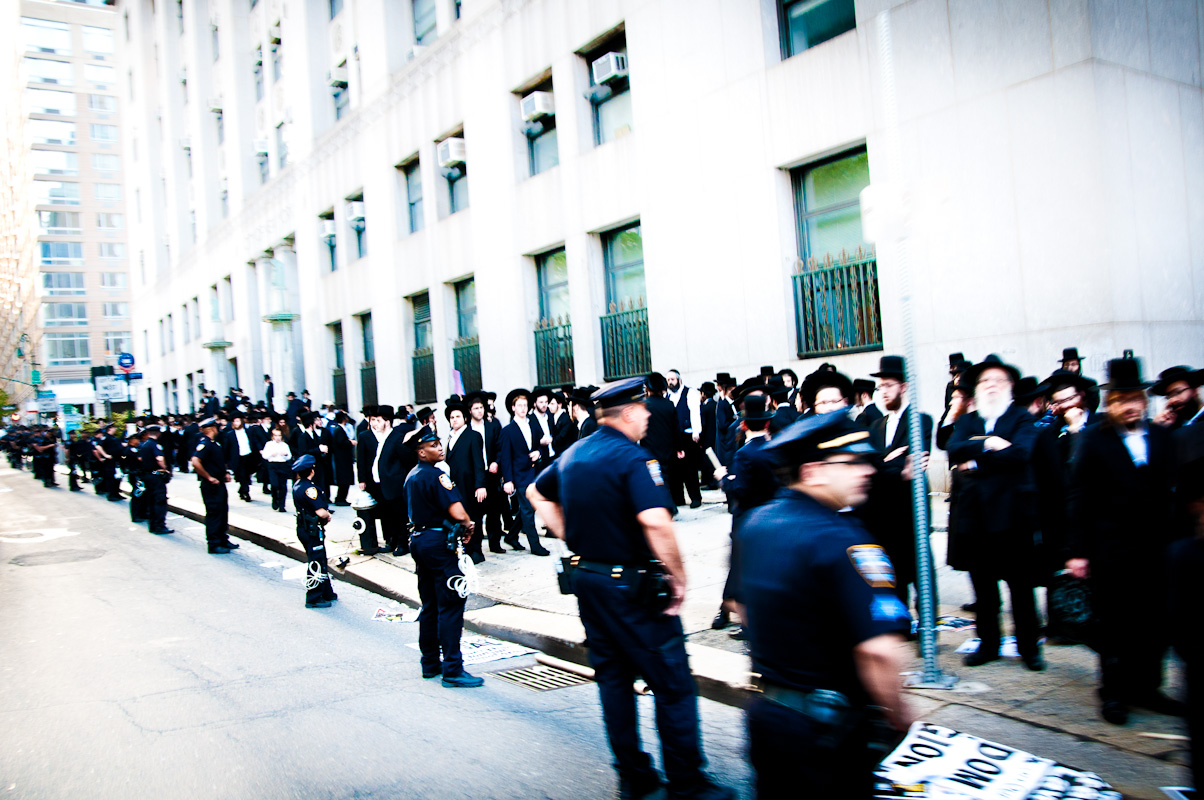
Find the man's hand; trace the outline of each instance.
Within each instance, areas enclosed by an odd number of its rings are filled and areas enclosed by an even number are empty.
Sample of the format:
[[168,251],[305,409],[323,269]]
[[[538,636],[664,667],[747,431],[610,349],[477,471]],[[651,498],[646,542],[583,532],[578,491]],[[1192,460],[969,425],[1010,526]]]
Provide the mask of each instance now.
[[1090,577],[1089,559],[1079,558],[1071,558],[1066,563],[1066,567],[1076,579],[1085,580]]
[[321,453],[325,454],[329,452],[328,446],[324,445],[319,445],[319,449]]
[[475,492],[474,497],[475,495],[476,502],[481,503],[485,502],[487,495],[487,490],[484,488],[478,488]]
[[1175,422],[1176,416],[1174,409],[1168,407],[1163,408],[1153,419],[1153,422],[1161,426],[1167,427],[1171,426]]
[[667,575],[672,594],[672,599],[663,613],[668,616],[679,616],[685,597],[685,584],[671,574]]
[[680,450],[676,452],[676,458],[679,459],[684,459],[685,455],[684,451]]
[[366,483],[362,482],[358,483],[358,488],[362,491],[366,491]]
[[721,466],[716,468],[714,472],[714,479],[717,481],[721,481],[727,476],[728,472],[727,468],[725,466]]
[[918,466],[920,475],[927,471],[929,461],[929,453],[923,452],[918,460],[913,460],[912,456],[907,456],[906,462],[902,474],[903,480],[911,480],[914,474],[913,467]]
[[489,464],[488,468],[488,472],[495,474],[498,472],[498,466],[496,462],[494,462]]
[[1011,446],[1010,442],[998,436],[989,436],[984,442],[984,450],[989,451],[1001,451]]
[[504,492],[508,495],[513,495],[515,490],[513,482],[506,482],[503,486]]
[[538,451],[531,451],[529,454],[530,461],[533,463],[537,462],[540,459],[541,455]]
[[462,543],[467,544],[472,537],[475,530],[475,523],[471,521],[461,523],[464,529],[464,532],[461,538]]
[[1076,407],[1068,408],[1064,413],[1067,426],[1072,433],[1077,433],[1083,428],[1087,421],[1088,417],[1086,410]]
[[551,445],[553,440],[551,435],[545,434],[540,440],[540,445]]
[[892,451],[882,460],[885,462],[891,461],[907,452],[909,448],[907,446],[903,446]]
[[216,478],[212,476],[208,476],[208,481],[213,484],[220,484],[220,481]]
[[232,479],[232,475],[230,473],[226,473],[224,479],[226,483],[230,483]]
[[695,443],[698,443],[700,440],[700,434],[696,433],[694,433],[693,435],[692,433],[692,438]]

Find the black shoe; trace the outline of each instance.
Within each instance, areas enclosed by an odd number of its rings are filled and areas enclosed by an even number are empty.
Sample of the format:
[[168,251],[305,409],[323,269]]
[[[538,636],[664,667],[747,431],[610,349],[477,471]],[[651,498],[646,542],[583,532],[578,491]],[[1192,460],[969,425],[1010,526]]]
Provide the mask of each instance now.
[[70,490],[74,492],[79,491],[83,491],[81,487],[71,487]]
[[658,777],[654,776],[642,781],[631,781],[620,778],[619,787],[617,796],[619,800],[643,800],[655,794],[662,788],[663,784]]
[[1114,700],[1103,702],[1101,709],[1101,716],[1108,722],[1115,725],[1125,725],[1129,717],[1129,710],[1124,704]]
[[124,498],[118,494],[117,496],[108,496],[106,499],[111,502],[121,502]]
[[997,651],[993,653],[985,649],[980,645],[979,650],[973,653],[966,655],[963,662],[966,666],[973,667],[980,666],[1000,659]]
[[967,603],[961,605],[961,610],[964,612],[968,612],[972,613],[976,611],[976,603]]
[[483,553],[478,551],[473,553],[469,554],[473,564],[478,565],[485,562],[486,559]]
[[137,524],[143,523],[147,521],[145,518],[131,518],[131,522]]
[[1023,661],[1026,667],[1031,671],[1038,672],[1045,671],[1047,666],[1046,662],[1040,654],[1023,656]]
[[310,602],[306,602],[305,607],[308,608],[328,608],[332,606],[331,601],[327,600],[320,600],[322,601]]
[[165,528],[149,529],[149,532],[160,535],[165,534],[171,534],[175,533],[174,529],[163,527]]
[[715,630],[721,630],[730,626],[731,622],[730,613],[726,608],[721,608],[711,624],[711,628]]
[[249,503],[253,502],[251,498],[248,493],[248,495],[239,495],[239,499],[245,502]]
[[208,547],[208,554],[228,554],[232,552],[229,548],[219,545],[217,545]]
[[735,800],[737,795],[734,789],[717,784],[706,777],[705,782],[691,789],[683,791],[676,791],[671,788],[666,796],[671,800]]
[[1167,696],[1157,691],[1134,697],[1129,699],[1129,704],[1163,715],[1181,717],[1186,717],[1187,707],[1185,703]]
[[410,551],[408,546],[400,546],[400,545],[392,550],[392,555],[396,557],[401,557],[407,555]]
[[509,546],[512,550],[517,551],[524,551],[527,549],[518,541],[517,537],[514,537],[513,540],[509,538],[505,539],[505,544]]
[[238,549],[240,545],[227,539],[222,546],[230,550]]
[[691,502],[689,506],[692,509],[696,509],[702,506],[702,502],[700,498]]
[[344,501],[336,501],[332,503],[333,506],[342,507],[350,507],[351,503]]
[[490,553],[501,554],[508,552],[499,545],[495,545],[491,543],[488,548]]
[[437,677],[440,677],[442,673],[440,668],[428,669],[424,667],[422,671],[422,675],[423,679],[429,679]]
[[466,671],[462,671],[458,674],[454,675],[444,675],[442,679],[442,686],[450,688],[474,688],[482,686],[484,682],[483,678],[472,675]]
[[278,508],[277,511],[281,513],[287,513],[287,509],[285,508]]
[[738,641],[746,641],[748,637],[746,632],[742,625],[740,626],[728,633],[731,638]]
[[533,546],[530,551],[532,555],[537,556],[549,556],[551,555],[550,551],[545,548],[541,547],[536,550]]

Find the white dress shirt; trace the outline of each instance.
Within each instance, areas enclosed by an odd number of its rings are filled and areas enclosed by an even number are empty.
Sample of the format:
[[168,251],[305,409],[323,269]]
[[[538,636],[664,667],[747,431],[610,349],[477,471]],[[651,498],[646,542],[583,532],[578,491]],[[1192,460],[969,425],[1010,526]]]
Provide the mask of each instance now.
[[896,412],[887,412],[886,417],[886,435],[885,444],[888,448],[893,441],[900,423],[907,411],[907,404],[904,404],[900,410]]
[[292,455],[289,446],[283,441],[275,441],[269,440],[261,451],[261,455],[265,461],[272,463],[288,463],[291,459]]
[[380,432],[370,429],[377,439],[377,447],[371,470],[371,474],[374,482],[380,484],[379,462],[383,449],[383,444],[385,440],[391,432],[392,429]]
[[474,420],[469,423],[472,430],[476,431],[481,436],[482,444],[482,460],[486,470],[488,470],[489,460],[489,454],[485,452],[486,432],[485,430],[486,426],[484,420],[478,422]]
[[239,449],[239,456],[244,457],[251,455],[251,449],[248,436],[245,428],[240,428],[235,430],[235,434]]
[[526,441],[528,451],[534,450],[538,444],[537,442],[533,443],[532,439],[532,435],[529,418],[523,417],[516,417],[513,418],[515,423],[518,425]]
[[1146,430],[1143,423],[1135,430],[1122,432],[1123,440],[1126,447],[1135,466],[1145,466],[1148,462],[1148,443]]

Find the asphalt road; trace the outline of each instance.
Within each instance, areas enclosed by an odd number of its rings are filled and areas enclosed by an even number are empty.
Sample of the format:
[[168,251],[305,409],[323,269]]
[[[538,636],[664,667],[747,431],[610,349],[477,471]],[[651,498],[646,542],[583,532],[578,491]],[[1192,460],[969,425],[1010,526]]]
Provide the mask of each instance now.
[[[355,587],[335,583],[341,600],[330,610],[306,610],[301,581],[283,578],[283,558],[247,543],[230,556],[207,555],[201,526],[183,518],[168,520],[177,533],[158,537],[129,522],[126,503],[109,503],[90,491],[50,490],[4,463],[0,475],[0,798],[570,798],[574,800],[614,797],[615,781],[593,684],[539,693],[489,677],[482,689],[450,690],[420,678],[415,625],[371,621],[375,608],[394,605]],[[750,795],[741,712],[703,700],[700,705],[712,775]],[[651,726],[652,701],[640,700],[646,740],[660,754]],[[477,674],[530,662],[528,657],[472,668]]]

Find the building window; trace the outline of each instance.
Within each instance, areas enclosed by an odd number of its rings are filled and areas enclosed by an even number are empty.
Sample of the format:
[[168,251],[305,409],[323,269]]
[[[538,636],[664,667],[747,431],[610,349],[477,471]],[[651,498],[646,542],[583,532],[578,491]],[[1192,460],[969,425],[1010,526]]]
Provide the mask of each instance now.
[[132,334],[128,331],[107,331],[105,334],[105,346],[106,356],[114,358],[120,354],[130,352],[132,347]]
[[97,201],[104,202],[116,202],[121,200],[121,184],[114,184],[98,183],[94,185],[94,196]]
[[85,64],[84,69],[84,76],[87,81],[99,84],[112,84],[115,80],[115,68],[109,66],[105,66],[93,64]]
[[590,88],[585,94],[591,105],[596,146],[604,144],[630,132],[632,128],[632,107],[629,80],[627,76],[627,50],[624,32],[619,32],[594,49],[585,54],[590,76]]
[[[555,113],[548,113],[524,123],[522,130],[528,145],[529,174],[533,176],[558,165],[558,140]],[[551,95],[551,82],[547,81],[526,96],[534,98],[536,92]],[[535,99],[528,101],[534,104]]]
[[82,295],[86,294],[84,272],[56,272],[54,273],[42,273],[42,283],[43,293],[48,296],[63,296]]
[[329,325],[331,331],[334,350],[334,357],[335,369],[341,370],[345,369],[345,350],[343,336],[342,325],[340,321]]
[[75,153],[53,150],[32,150],[30,154],[30,161],[34,169],[35,174],[78,176],[78,157]]
[[120,156],[116,154],[108,154],[94,153],[92,156],[92,164],[93,170],[100,172],[116,172],[120,170]]
[[423,207],[423,192],[419,160],[415,159],[403,167],[408,213],[408,225],[410,234],[422,230],[424,224]]
[[191,301],[193,320],[193,329],[196,331],[198,338],[201,334],[201,328],[199,304],[199,297],[194,297]]
[[38,211],[40,234],[45,235],[54,235],[75,234],[82,233],[80,212],[52,211]]
[[88,324],[85,303],[43,303],[44,327],[82,327]]
[[184,4],[183,0],[175,0],[177,23],[178,21],[178,34],[183,35],[185,31],[184,18]]
[[364,209],[363,194],[348,198],[347,209],[347,221],[355,237],[356,249],[356,259],[363,258],[367,255],[366,222]]
[[65,366],[86,365],[90,363],[89,338],[86,332],[78,333],[46,333],[43,338],[46,348],[48,366]]
[[449,214],[454,214],[467,208],[469,204],[467,173],[466,163],[443,169],[447,180],[449,192]]
[[30,120],[26,125],[32,137],[33,144],[63,145],[76,145],[76,127],[74,123],[70,122],[42,120]]
[[97,214],[97,227],[103,229],[117,230],[123,228],[123,215],[119,213],[102,212]]
[[432,325],[428,293],[425,292],[411,298],[413,321],[414,348],[411,359],[415,401],[421,403],[434,402],[437,398],[433,352]]
[[459,337],[474,337],[478,336],[477,317],[477,306],[475,296],[475,282],[472,278],[454,284],[457,310],[457,328]]
[[361,324],[361,329],[363,356],[364,361],[372,362],[375,360],[374,337],[373,322],[371,313],[365,313],[359,317]]
[[41,264],[45,266],[83,266],[83,246],[82,242],[40,242]]
[[90,134],[92,141],[99,142],[114,142],[118,140],[118,130],[117,126],[105,124],[94,124],[90,124]]
[[48,53],[62,55],[71,55],[72,49],[70,26],[66,23],[26,17],[21,18],[23,36],[27,52]]
[[96,112],[110,113],[116,111],[117,102],[116,97],[108,95],[89,94],[89,110]]
[[334,111],[336,120],[342,119],[346,112],[349,104],[349,90],[346,86],[340,87],[332,87],[332,95],[334,106]]
[[174,351],[174,330],[173,315],[169,313],[166,317],[166,327],[167,347],[169,352]]
[[191,341],[191,332],[189,318],[188,304],[186,303],[181,306],[180,315],[182,334],[182,341],[185,345]]
[[855,28],[856,22],[854,0],[779,0],[783,57],[788,58]]
[[24,61],[30,82],[68,86],[73,85],[73,65],[70,63],[37,58],[26,58]]
[[282,77],[282,58],[283,60],[282,44],[278,43],[270,45],[273,74],[273,82],[279,81]]
[[80,206],[80,184],[68,182],[58,182],[35,180],[35,199],[38,204]]
[[114,53],[113,35],[111,29],[89,26],[81,26],[84,50],[89,53],[100,54],[110,54]]
[[264,93],[264,84],[262,46],[257,47],[253,67],[253,72],[256,102],[262,100]]
[[270,177],[270,172],[269,157],[267,153],[259,153],[256,157],[259,175],[261,185],[266,184]]
[[129,306],[128,302],[107,302],[103,304],[103,315],[105,319],[125,319],[129,318]]
[[413,15],[415,42],[419,46],[427,45],[434,41],[437,35],[436,26],[436,0],[413,0]]
[[604,235],[604,246],[607,298],[608,303],[616,305],[636,303],[642,306],[645,295],[645,283],[641,225],[637,223],[629,227],[610,232]]
[[282,169],[286,166],[288,153],[287,144],[284,133],[284,125],[282,123],[276,126],[276,146],[278,157],[278,168]]
[[344,3],[343,0],[329,0],[329,5],[330,19],[334,19],[339,14],[343,8]]
[[102,272],[100,284],[102,288],[109,289],[125,289],[128,285],[128,275],[124,272]]
[[226,276],[223,280],[223,297],[225,304],[226,321],[232,321],[235,319],[235,310],[232,276]]
[[106,260],[124,259],[126,254],[124,243],[99,243],[99,258]]
[[539,294],[540,316],[543,320],[568,319],[570,312],[567,261],[566,251],[562,248],[536,256],[537,278]]
[[217,135],[217,141],[219,145],[224,143],[224,114],[221,110],[215,112],[215,119]]
[[331,272],[337,271],[337,234],[333,211],[332,210],[319,215],[322,227],[322,238],[328,251],[329,261],[329,268]]
[[26,114],[43,114],[65,116],[75,116],[77,112],[76,96],[73,92],[42,89],[26,89],[23,94],[24,106]]

